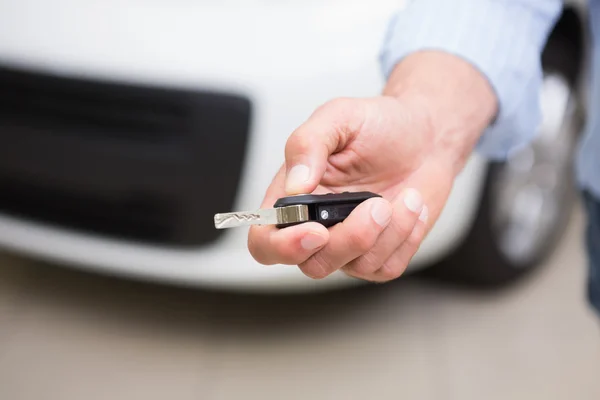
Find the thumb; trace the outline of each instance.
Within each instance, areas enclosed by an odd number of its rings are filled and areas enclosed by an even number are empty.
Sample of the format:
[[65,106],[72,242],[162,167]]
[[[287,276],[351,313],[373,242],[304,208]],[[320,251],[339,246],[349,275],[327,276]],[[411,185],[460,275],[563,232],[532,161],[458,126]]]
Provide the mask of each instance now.
[[285,152],[286,166],[286,174],[285,191],[289,195],[312,193],[319,184],[325,172],[329,155],[342,150],[359,132],[365,118],[365,105],[363,100],[355,99],[337,99],[327,103],[319,108],[315,113],[290,136],[286,144]]

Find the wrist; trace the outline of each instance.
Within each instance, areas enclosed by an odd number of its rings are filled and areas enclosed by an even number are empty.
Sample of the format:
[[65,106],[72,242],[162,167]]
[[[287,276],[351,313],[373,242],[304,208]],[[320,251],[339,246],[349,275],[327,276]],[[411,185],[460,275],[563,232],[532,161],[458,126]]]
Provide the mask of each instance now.
[[394,97],[413,112],[423,118],[427,119],[427,124],[433,131],[434,142],[433,155],[451,164],[457,174],[461,170],[480,137],[496,116],[498,107],[495,93],[485,76],[465,60],[447,53],[437,51],[413,53],[399,63],[392,72],[383,94]]

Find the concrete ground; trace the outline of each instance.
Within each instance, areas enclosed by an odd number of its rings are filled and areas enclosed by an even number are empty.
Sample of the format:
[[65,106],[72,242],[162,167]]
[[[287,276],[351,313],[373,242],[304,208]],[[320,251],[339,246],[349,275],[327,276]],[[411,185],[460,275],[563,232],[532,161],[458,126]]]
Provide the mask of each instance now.
[[29,399],[147,399],[380,399],[504,399],[559,399],[600,400],[600,322],[588,309],[584,299],[585,262],[581,245],[582,215],[577,214],[565,240],[549,264],[525,282],[500,293],[472,293],[409,279],[389,285],[316,296],[281,298],[232,296],[154,286],[83,274],[6,255],[0,255],[0,399],[12,400]]

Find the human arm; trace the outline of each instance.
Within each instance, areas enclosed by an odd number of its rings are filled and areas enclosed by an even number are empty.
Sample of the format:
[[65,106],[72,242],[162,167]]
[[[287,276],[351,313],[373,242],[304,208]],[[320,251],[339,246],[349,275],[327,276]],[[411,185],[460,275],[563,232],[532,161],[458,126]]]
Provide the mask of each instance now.
[[[381,57],[388,82],[382,96],[366,99],[338,99],[322,106],[290,136],[286,148],[286,161],[268,190],[263,205],[270,206],[278,197],[300,193],[366,190],[375,191],[383,195],[383,199],[372,199],[359,206],[346,221],[328,230],[317,224],[310,223],[281,230],[270,227],[252,227],[249,236],[249,250],[260,263],[298,265],[304,273],[313,278],[323,278],[340,269],[352,276],[372,281],[388,281],[401,275],[423,239],[442,211],[455,178],[476,146],[487,155],[501,157],[532,135],[538,121],[537,94],[541,73],[539,58],[545,37],[560,10],[560,2],[552,0],[525,1],[461,0],[450,2],[439,0],[417,0],[394,19]],[[496,38],[494,30],[507,24],[505,31],[516,23],[512,37],[523,35],[523,46],[510,46],[505,37]],[[462,14],[459,27],[447,15]]]
[[[468,62],[488,80],[496,96],[498,108],[494,123],[485,129],[485,133],[478,142],[477,150],[485,156],[496,159],[504,159],[511,150],[529,142],[535,133],[540,120],[539,94],[542,78],[541,55],[549,33],[562,11],[563,0],[413,0],[392,19],[381,54],[381,62],[384,74],[389,78],[398,64],[410,55],[424,50],[441,52],[453,55]],[[398,87],[397,83],[388,81],[386,92],[393,93],[389,86]]]

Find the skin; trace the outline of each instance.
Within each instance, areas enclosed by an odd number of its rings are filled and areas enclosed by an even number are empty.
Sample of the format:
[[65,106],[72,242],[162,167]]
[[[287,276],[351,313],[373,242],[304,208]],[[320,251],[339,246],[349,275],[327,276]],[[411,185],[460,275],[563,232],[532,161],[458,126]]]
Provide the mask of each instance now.
[[463,168],[478,139],[497,114],[497,100],[493,90],[483,75],[467,62],[453,55],[433,51],[415,53],[401,61],[394,69],[381,96],[357,99],[342,98],[331,101],[318,108],[288,139],[285,150],[285,163],[277,173],[266,193],[262,207],[271,207],[278,198],[295,194],[355,191],[369,191],[381,194],[383,198],[371,199],[363,203],[342,223],[328,229],[315,222],[279,230],[272,226],[254,226],[249,230],[248,249],[257,262],[266,265],[297,265],[304,274],[314,279],[322,279],[339,270],[356,278],[374,282],[387,282],[402,275],[427,233],[436,222],[447,200],[455,178]]

